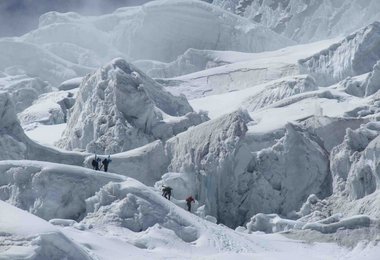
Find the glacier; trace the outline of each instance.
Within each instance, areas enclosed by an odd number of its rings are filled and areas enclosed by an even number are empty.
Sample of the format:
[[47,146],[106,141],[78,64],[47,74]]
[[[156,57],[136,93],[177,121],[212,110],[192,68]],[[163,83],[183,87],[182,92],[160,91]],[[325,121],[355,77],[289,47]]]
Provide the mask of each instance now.
[[[198,1],[194,0],[157,0],[139,6],[119,8],[111,13],[93,16],[70,12],[66,13],[50,12],[41,16],[38,27],[22,36],[0,39],[0,259],[166,259],[352,259],[377,260],[380,252],[379,162],[380,106],[379,5],[377,1],[231,0]],[[95,157],[112,159],[106,172],[93,169],[92,162]],[[164,186],[173,188],[170,201],[162,196]],[[186,200],[190,195],[194,200],[189,211]]]

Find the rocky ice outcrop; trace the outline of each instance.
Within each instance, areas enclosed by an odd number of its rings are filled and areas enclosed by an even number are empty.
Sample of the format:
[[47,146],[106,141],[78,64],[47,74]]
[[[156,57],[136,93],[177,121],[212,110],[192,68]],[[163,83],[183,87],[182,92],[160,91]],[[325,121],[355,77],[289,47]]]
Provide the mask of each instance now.
[[307,75],[299,75],[301,76],[289,77],[281,78],[281,79],[270,84],[262,91],[248,98],[243,102],[242,106],[246,108],[249,111],[254,111],[262,108],[289,97],[295,95],[311,91],[319,90],[313,78]]
[[24,259],[34,260],[49,259],[90,260],[94,258],[83,248],[67,237],[56,228],[47,222],[35,216],[1,201],[0,202],[0,210],[2,214],[0,216],[0,242],[2,250],[0,252],[0,258],[9,260]]
[[374,66],[380,58],[380,22],[375,22],[348,36],[341,42],[333,45],[329,48],[318,53],[311,57],[299,60],[300,69],[305,73],[309,73],[316,78],[320,85],[328,86],[341,80],[349,76],[354,76],[363,74],[372,71]]
[[15,106],[16,112],[20,112],[32,104],[38,97],[40,95],[44,93],[52,91],[52,89],[47,83],[43,81],[38,78],[32,78],[25,75],[21,75],[13,76],[4,74],[0,76],[0,91],[7,91],[10,95],[13,100]]
[[53,218],[65,218],[79,220],[84,217],[86,209],[85,200],[93,195],[103,186],[112,181],[120,181],[124,180],[121,176],[109,173],[105,174],[100,172],[75,166],[23,160],[24,161],[4,161],[0,162],[0,199],[20,208],[30,212],[44,219],[49,220]]
[[163,87],[123,59],[116,59],[88,76],[83,81],[79,90],[76,102],[70,114],[67,127],[60,142],[60,146],[69,149],[81,149],[99,154],[116,153],[132,149],[141,146],[158,139],[164,140],[208,119],[206,115],[194,112],[184,96],[176,97],[165,91]]
[[260,24],[268,27],[276,32],[299,42],[309,42],[339,36],[342,34],[346,35],[370,23],[380,19],[379,11],[380,5],[377,0],[342,0],[336,1],[324,0],[316,1],[294,0],[214,0],[213,4],[245,17]]

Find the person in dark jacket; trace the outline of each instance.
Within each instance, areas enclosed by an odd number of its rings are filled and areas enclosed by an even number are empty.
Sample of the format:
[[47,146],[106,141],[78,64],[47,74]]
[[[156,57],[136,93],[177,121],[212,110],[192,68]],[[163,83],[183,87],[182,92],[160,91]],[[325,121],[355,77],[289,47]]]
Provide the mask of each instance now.
[[104,172],[107,172],[108,171],[108,167],[109,163],[113,160],[110,159],[110,156],[107,157],[109,158],[105,158],[102,162],[103,167],[104,165]]
[[97,158],[96,154],[94,158],[92,161],[92,163],[91,163],[94,170],[99,170],[99,158]]
[[194,199],[192,196],[189,196],[186,200],[187,208],[188,206],[188,211],[191,212],[191,203],[196,201]]
[[169,200],[170,200],[171,196],[172,188],[168,186],[163,186],[162,192],[163,190],[162,196]]

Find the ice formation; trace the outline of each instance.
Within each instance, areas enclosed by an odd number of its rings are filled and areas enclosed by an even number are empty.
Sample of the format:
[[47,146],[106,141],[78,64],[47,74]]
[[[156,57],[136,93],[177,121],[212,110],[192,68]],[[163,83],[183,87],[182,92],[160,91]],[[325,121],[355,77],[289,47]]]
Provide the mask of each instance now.
[[24,128],[31,124],[37,123],[50,125],[51,124],[57,124],[66,123],[69,109],[71,109],[75,103],[75,92],[65,91],[56,91],[51,93],[43,94],[27,108],[17,115],[21,124]]
[[107,154],[125,151],[141,146],[158,139],[165,140],[176,134],[186,130],[191,126],[196,125],[206,120],[208,116],[193,112],[185,97],[176,97],[165,91],[160,85],[123,59],[116,59],[85,78],[81,84],[73,110],[69,116],[68,125],[60,142],[61,147],[69,149],[80,149],[100,154]]
[[[241,258],[245,259],[378,259],[380,248],[377,244],[380,232],[379,150],[380,116],[379,6],[378,1],[225,0],[205,1],[161,0],[141,6],[121,8],[110,14],[96,16],[51,12],[41,16],[38,29],[19,37],[0,39],[0,201],[0,258],[11,259],[76,259],[118,259],[122,256],[133,259]],[[109,156],[112,160],[106,172],[91,170],[95,154],[102,159]],[[66,128],[57,145],[68,151],[43,145],[52,131],[57,137]],[[170,201],[162,196],[163,185],[174,189]],[[187,212],[186,200],[190,195],[194,197],[191,212]],[[20,222],[21,229],[16,228],[12,218]],[[59,140],[55,136],[49,145]]]
[[319,81],[321,85],[327,86],[337,82],[349,76],[357,76],[371,71],[379,59],[380,33],[380,22],[374,22],[374,23],[348,36],[341,42],[333,45],[329,48],[311,57],[299,61],[303,71],[312,75]]
[[319,40],[338,36],[342,34],[348,34],[370,23],[380,19],[379,12],[379,2],[375,0],[333,1],[326,0],[316,1],[290,0],[280,0],[276,1],[266,0],[214,0],[213,4],[221,7],[231,12],[236,13],[260,24],[268,27],[276,32],[299,42],[306,42]]
[[12,100],[8,93],[4,92],[0,92],[0,111],[2,111],[0,119],[0,126],[1,130],[0,135],[0,160],[11,160],[9,159],[17,160],[25,159],[36,160],[41,160],[53,162],[57,162],[78,165],[82,165],[85,155],[72,152],[63,151],[53,148],[43,146],[29,139],[25,134],[17,118]]
[[88,169],[84,169],[80,167],[51,163],[23,160],[25,161],[4,161],[0,162],[1,173],[0,178],[1,187],[0,190],[0,199],[27,211],[28,211],[44,219],[49,220],[55,218],[65,218],[79,220],[84,217],[85,209],[85,200],[110,181],[123,181],[122,176],[110,174],[104,174]]
[[38,97],[40,95],[44,93],[52,91],[52,87],[38,78],[32,78],[25,75],[16,75],[12,76],[4,73],[0,73],[0,90],[8,92],[12,98],[15,106],[16,112],[20,112],[30,106]]

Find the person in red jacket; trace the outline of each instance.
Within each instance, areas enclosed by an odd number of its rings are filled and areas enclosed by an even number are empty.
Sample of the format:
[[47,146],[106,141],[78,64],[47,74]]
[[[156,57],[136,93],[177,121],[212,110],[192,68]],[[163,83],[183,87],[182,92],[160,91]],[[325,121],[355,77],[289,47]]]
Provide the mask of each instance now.
[[192,196],[189,196],[186,200],[186,202],[188,207],[188,211],[191,212],[191,203],[196,201],[194,199]]

